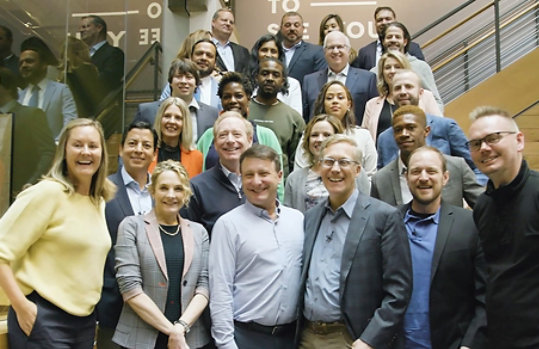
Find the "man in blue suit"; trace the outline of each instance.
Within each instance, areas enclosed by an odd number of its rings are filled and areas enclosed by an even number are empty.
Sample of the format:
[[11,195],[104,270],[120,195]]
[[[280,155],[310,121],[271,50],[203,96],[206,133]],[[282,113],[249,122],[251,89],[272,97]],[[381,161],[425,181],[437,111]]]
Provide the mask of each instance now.
[[[369,70],[375,67],[383,51],[381,40],[378,37],[378,39],[363,47],[359,50],[358,55],[352,63],[353,67]],[[396,21],[396,14],[392,8],[383,6],[384,7],[377,7],[374,14],[375,24],[378,36],[381,36],[384,26],[389,23]],[[417,43],[410,42],[408,53],[424,61],[425,59],[420,47]]]
[[[128,216],[145,214],[153,208],[152,200],[146,187],[149,182],[148,168],[155,155],[157,140],[157,135],[150,124],[144,121],[137,121],[129,125],[123,134],[120,152],[124,165],[114,174],[108,177],[117,187],[115,198],[106,204],[105,213],[107,225],[112,241],[113,247],[116,242],[118,226],[123,219]],[[123,306],[123,300],[118,288],[114,272],[115,258],[114,249],[111,249],[107,257],[104,273],[104,281],[101,299],[97,306],[97,318],[99,325],[97,344],[100,349],[120,348],[111,341]]]
[[[469,149],[466,144],[467,139],[459,125],[451,118],[435,116],[426,113],[427,123],[430,128],[430,132],[427,136],[425,144],[435,147],[445,154],[460,157],[462,157],[474,172],[478,183],[485,185],[487,180],[486,176],[479,171],[473,162],[470,155]],[[413,105],[417,106],[419,102],[419,97],[423,92],[420,84],[420,80],[416,73],[410,70],[401,70],[394,75],[392,89],[395,102],[397,106],[409,105]],[[377,139],[378,163],[379,169],[387,165],[398,156],[399,149],[395,141],[392,128],[389,128],[381,133]]]
[[29,85],[20,92],[18,101],[23,105],[27,106],[40,108],[45,112],[50,129],[54,137],[57,138],[63,126],[73,119],[77,118],[77,113],[75,103],[72,94],[67,85],[50,80],[46,78],[48,64],[44,58],[42,49],[38,47],[27,47],[21,54],[19,61],[19,68],[22,78]]
[[[197,66],[191,60],[181,60],[177,59],[172,62],[169,70],[168,81],[170,85],[173,97],[181,98],[187,105],[189,109],[193,127],[193,141],[195,142],[208,128],[212,127],[218,115],[218,109],[198,101],[194,97],[195,90],[200,84],[200,79],[198,73]],[[153,125],[155,120],[156,114],[162,101],[157,101],[153,102],[145,103],[140,104],[134,120],[143,120],[148,122]]]
[[285,58],[289,76],[294,78],[302,83],[305,75],[327,68],[322,48],[320,46],[302,41],[304,28],[302,16],[296,12],[288,12],[283,15],[281,22],[280,32],[283,42],[283,48],[285,52]]
[[379,95],[376,86],[376,75],[365,70],[351,67],[348,63],[348,59],[350,51],[350,42],[348,37],[340,31],[334,31],[327,34],[324,44],[325,58],[328,68],[315,72],[304,77],[302,88],[303,96],[303,117],[308,121],[313,115],[315,102],[323,85],[330,80],[338,80],[344,83],[351,93],[354,104],[354,112],[357,124],[360,125],[363,117],[366,101]]

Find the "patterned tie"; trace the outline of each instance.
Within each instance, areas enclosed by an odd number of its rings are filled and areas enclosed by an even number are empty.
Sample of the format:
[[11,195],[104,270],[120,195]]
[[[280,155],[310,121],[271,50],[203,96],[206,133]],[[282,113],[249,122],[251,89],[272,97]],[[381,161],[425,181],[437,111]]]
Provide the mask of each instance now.
[[32,89],[32,92],[31,97],[28,103],[28,106],[33,107],[38,107],[39,99],[39,90],[40,90],[39,86],[35,85],[34,86]]

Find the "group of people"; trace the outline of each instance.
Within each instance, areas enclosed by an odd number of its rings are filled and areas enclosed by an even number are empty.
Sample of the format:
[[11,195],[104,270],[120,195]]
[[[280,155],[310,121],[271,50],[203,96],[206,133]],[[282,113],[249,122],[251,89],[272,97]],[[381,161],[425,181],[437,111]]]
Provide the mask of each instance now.
[[[171,64],[160,101],[141,104],[133,121],[121,134],[119,171],[107,177],[108,157],[102,123],[82,117],[64,122],[48,152],[53,164],[39,182],[24,189],[0,220],[0,285],[11,302],[8,318],[8,338],[12,348],[92,348],[97,324],[97,348],[407,348],[536,348],[539,344],[537,281],[539,242],[537,238],[537,175],[523,160],[524,136],[508,113],[495,107],[479,107],[469,115],[473,120],[467,137],[454,120],[441,116],[443,108],[429,66],[392,9],[380,6],[374,13],[379,40],[355,52],[351,47],[339,15],[326,15],[320,26],[321,46],[302,41],[303,19],[297,11],[284,14],[278,35],[264,34],[250,50],[229,41],[235,20],[231,9],[219,9],[213,16],[210,31],[191,32]],[[0,67],[0,107],[16,105],[18,78]],[[83,39],[104,26],[90,15],[83,26]],[[46,170],[46,159],[33,165]],[[21,186],[37,181],[37,177],[21,182]],[[39,114],[46,129],[45,115]]]

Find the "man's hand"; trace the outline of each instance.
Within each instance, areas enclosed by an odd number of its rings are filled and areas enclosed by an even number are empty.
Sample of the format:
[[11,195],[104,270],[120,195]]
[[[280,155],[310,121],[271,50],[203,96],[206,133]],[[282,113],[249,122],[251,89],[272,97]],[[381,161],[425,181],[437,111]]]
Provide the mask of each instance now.
[[352,349],[375,349],[360,339],[357,339],[352,345]]

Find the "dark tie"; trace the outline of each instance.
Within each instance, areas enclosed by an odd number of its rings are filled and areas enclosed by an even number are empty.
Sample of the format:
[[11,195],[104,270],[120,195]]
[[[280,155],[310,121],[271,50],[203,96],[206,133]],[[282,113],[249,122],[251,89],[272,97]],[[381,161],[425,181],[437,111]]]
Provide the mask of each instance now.
[[32,89],[32,93],[30,99],[28,103],[28,106],[33,107],[38,107],[39,99],[39,90],[40,90],[39,86],[35,85],[34,86]]

